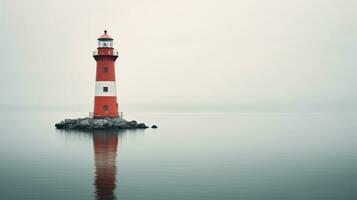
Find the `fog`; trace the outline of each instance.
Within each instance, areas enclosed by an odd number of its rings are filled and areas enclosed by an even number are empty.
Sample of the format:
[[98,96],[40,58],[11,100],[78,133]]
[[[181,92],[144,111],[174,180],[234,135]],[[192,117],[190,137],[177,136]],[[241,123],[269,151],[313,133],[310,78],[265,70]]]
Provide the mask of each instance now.
[[106,0],[102,1],[86,0],[64,0],[60,1],[42,0],[33,1],[19,0],[0,0],[0,74],[0,106],[51,106],[56,107],[77,106],[88,110],[92,109],[94,92],[95,72],[95,61],[92,56],[92,51],[96,49],[97,39],[105,28],[114,39],[114,45],[120,54],[116,64],[117,90],[120,105],[122,109],[141,109],[148,108],[156,109],[197,110],[208,108],[216,111],[223,110],[281,110],[290,109],[357,110],[356,74],[357,30],[357,2],[352,0],[270,0],[266,1],[242,0],[160,0],[140,1]]

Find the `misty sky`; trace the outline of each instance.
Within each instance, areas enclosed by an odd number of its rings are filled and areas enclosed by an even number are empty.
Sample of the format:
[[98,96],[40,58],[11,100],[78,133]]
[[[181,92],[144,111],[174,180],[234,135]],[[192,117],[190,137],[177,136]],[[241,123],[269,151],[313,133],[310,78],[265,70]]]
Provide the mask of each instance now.
[[90,108],[93,104],[95,73],[95,63],[91,52],[96,49],[98,36],[106,29],[114,39],[114,46],[121,53],[116,63],[117,91],[120,104],[169,104],[262,105],[356,105],[357,95],[356,89],[357,83],[357,1],[353,0],[168,0],[104,0],[100,1],[88,0],[39,0],[33,1],[21,0],[0,0],[0,74],[0,105],[78,105]]

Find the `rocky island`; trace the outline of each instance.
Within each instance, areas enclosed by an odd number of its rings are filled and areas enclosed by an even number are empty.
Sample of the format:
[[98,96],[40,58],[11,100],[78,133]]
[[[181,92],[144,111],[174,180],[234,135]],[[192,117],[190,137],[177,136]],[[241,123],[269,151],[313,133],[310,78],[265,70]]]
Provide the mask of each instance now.
[[144,129],[149,127],[144,124],[145,123],[139,123],[134,120],[130,121],[128,121],[124,119],[119,117],[117,118],[106,118],[100,119],[87,117],[85,118],[71,119],[67,119],[63,120],[60,122],[55,124],[56,129],[77,130],[94,130],[115,129]]

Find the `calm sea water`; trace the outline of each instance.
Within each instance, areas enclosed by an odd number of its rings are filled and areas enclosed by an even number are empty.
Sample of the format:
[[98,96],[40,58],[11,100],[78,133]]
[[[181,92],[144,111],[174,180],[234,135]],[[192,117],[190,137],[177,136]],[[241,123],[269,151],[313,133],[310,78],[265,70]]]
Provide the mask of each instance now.
[[239,199],[248,200],[252,199],[279,200],[357,199],[357,114],[275,113],[126,113],[126,118],[133,119],[152,125],[157,124],[160,128],[154,129],[123,131],[98,131],[89,133],[74,131],[59,131],[54,128],[54,123],[68,117],[81,117],[86,113],[18,111],[12,112],[0,112],[0,131],[1,135],[0,146],[0,199],[8,200],[15,199],[80,199],[165,200],[192,199],[196,200]]

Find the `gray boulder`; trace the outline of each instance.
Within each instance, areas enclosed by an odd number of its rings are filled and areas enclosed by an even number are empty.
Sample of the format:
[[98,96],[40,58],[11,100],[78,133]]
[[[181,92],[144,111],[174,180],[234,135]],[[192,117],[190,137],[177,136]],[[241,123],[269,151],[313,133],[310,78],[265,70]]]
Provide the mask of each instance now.
[[78,124],[79,127],[84,127],[82,128],[86,127],[89,127],[91,124],[89,119],[86,119],[79,121]]
[[136,128],[147,128],[149,127],[144,124],[144,123],[140,123],[136,125]]

